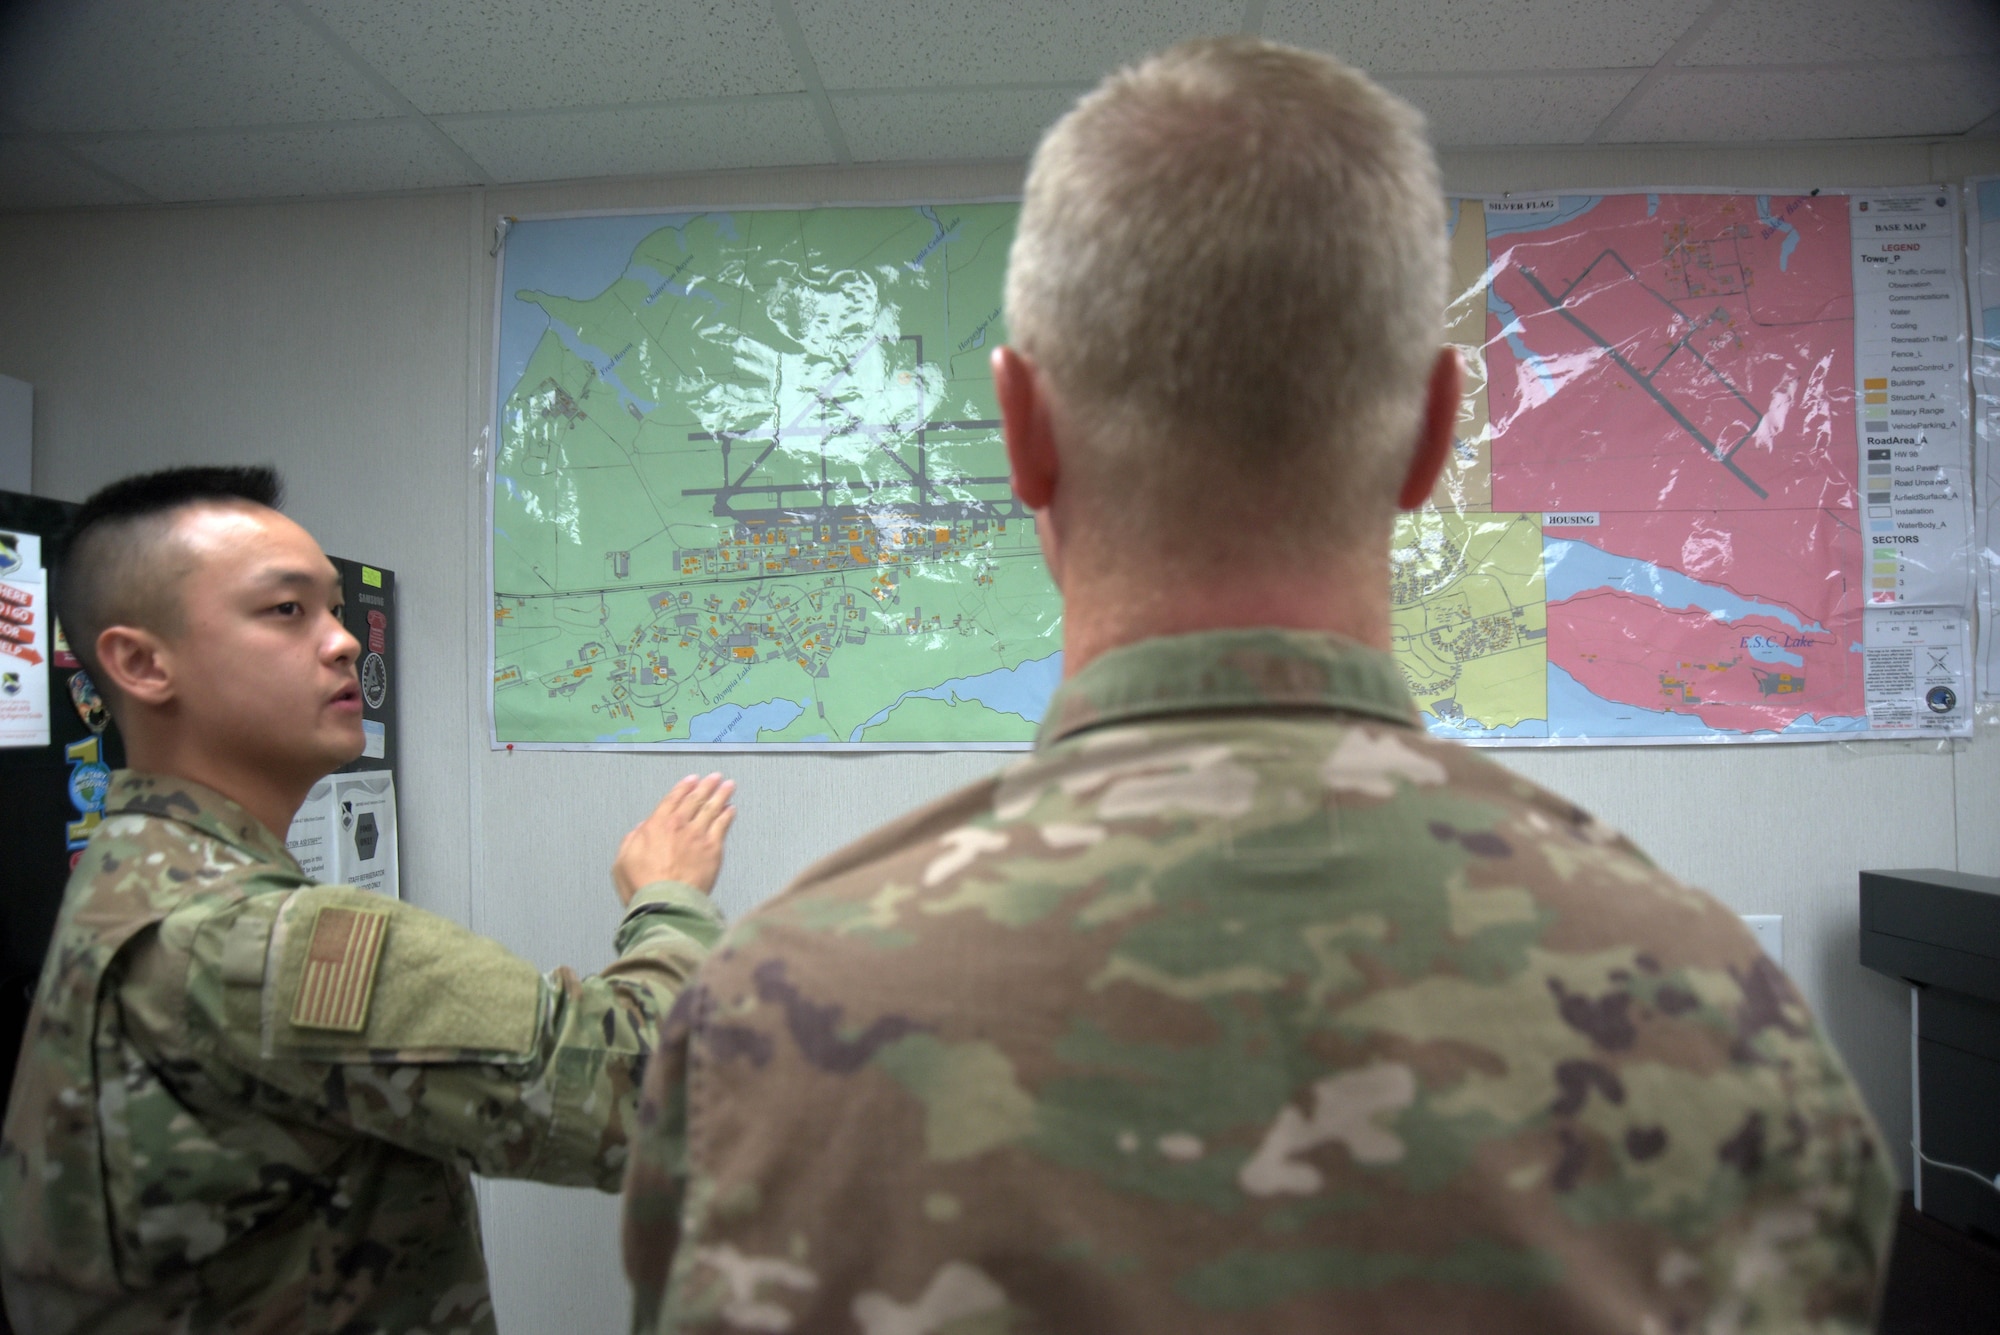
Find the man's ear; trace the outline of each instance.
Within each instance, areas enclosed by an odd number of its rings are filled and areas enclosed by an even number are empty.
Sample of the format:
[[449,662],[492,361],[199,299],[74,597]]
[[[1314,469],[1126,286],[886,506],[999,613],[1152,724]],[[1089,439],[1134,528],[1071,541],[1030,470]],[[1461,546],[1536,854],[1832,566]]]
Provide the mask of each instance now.
[[1456,348],[1447,346],[1439,352],[1430,377],[1425,409],[1407,471],[1398,494],[1398,507],[1406,511],[1420,508],[1430,495],[1451,455],[1463,387],[1463,369]]
[[990,361],[1014,492],[1030,511],[1045,512],[1054,500],[1059,472],[1049,400],[1036,367],[1014,348],[1004,345],[994,348]]
[[173,658],[169,647],[154,632],[138,627],[116,625],[99,632],[96,643],[97,658],[111,692],[122,699],[151,707],[164,706],[176,695]]

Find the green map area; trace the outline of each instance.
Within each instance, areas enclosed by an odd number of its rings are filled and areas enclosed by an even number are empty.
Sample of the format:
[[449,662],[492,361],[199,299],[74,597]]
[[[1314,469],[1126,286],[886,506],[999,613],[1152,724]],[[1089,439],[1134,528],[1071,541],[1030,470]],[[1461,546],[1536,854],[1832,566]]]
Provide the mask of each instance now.
[[[1033,521],[1011,494],[986,362],[1006,338],[1001,296],[1016,204],[558,218],[517,223],[507,237],[500,293],[498,443],[492,498],[494,741],[564,746],[1016,744],[1029,741],[1061,673],[1060,604],[1039,555]],[[1458,457],[1434,504],[1402,521],[1393,552],[1395,649],[1434,729],[1482,731],[1545,717],[1545,612],[1538,517],[1490,514],[1483,368],[1485,235],[1475,212],[1453,235],[1460,291],[1451,331],[1475,372]]]
[[986,359],[1005,334],[999,304],[1016,205],[757,212],[518,223],[509,238],[501,296],[501,397],[493,505],[493,700],[496,741],[564,744],[1026,742],[1060,671],[1059,603],[1040,558],[1031,520],[1011,496]]

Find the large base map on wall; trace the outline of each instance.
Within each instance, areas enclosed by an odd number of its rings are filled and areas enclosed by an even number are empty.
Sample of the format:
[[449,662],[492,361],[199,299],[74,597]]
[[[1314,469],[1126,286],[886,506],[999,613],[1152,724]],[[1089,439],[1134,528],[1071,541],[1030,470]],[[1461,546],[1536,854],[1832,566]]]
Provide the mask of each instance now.
[[1004,337],[999,301],[1016,205],[971,205],[570,219],[519,223],[508,238],[500,310],[500,412],[493,504],[493,705],[496,742],[574,744],[1017,744],[1029,740],[1060,671],[1059,607],[1028,518],[1011,495],[986,359]]
[[[1061,671],[1059,602],[1040,559],[1032,521],[1010,494],[986,360],[1005,335],[1001,296],[1014,204],[570,218],[520,222],[507,238],[499,298],[499,404],[492,515],[494,743],[534,746],[1019,746],[1031,738]],[[1445,735],[1497,743],[1698,741],[1868,735],[1877,731],[1871,635],[1902,673],[1913,727],[1954,693],[1934,680],[1955,626],[1867,620],[1921,574],[1915,549],[1890,547],[1888,463],[1864,465],[1857,430],[1856,244],[1847,197],[1641,194],[1452,202],[1454,301],[1447,333],[1471,371],[1455,455],[1430,504],[1399,522],[1392,552],[1393,644],[1427,726]],[[1953,551],[1950,533],[1921,548]]]

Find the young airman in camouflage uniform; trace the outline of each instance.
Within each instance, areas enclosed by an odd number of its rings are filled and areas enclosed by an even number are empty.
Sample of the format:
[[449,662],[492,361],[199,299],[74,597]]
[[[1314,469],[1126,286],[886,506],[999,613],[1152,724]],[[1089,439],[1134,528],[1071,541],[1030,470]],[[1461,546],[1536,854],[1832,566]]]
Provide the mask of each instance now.
[[74,871],[41,981],[0,1139],[0,1276],[10,1320],[23,1335],[179,1331],[493,1332],[470,1172],[615,1190],[623,1170],[636,1087],[663,1015],[721,927],[708,898],[728,820],[728,789],[715,778],[679,785],[622,848],[613,875],[627,912],[617,930],[618,961],[596,977],[549,974],[445,918],[353,888],[309,883],[277,835],[313,778],[361,751],[354,641],[338,622],[339,582],[309,534],[274,511],[275,481],[230,470],[194,470],[122,483],[87,503],[58,595],[119,720],[135,768],[116,775],[103,821]]
[[1114,77],[1049,132],[1032,165],[1007,294],[1013,344],[993,358],[1011,465],[1066,600],[1066,673],[1030,758],[837,852],[728,933],[676,1004],[647,1077],[626,1199],[625,1247],[639,1330],[853,1331],[881,1335],[1022,1331],[1577,1332],[1863,1332],[1883,1275],[1894,1187],[1876,1130],[1814,1018],[1731,912],[1672,878],[1583,810],[1421,729],[1389,646],[1387,547],[1394,508],[1422,505],[1451,446],[1459,366],[1439,345],[1444,264],[1438,179],[1414,113],[1337,62],[1246,40],[1194,43]]

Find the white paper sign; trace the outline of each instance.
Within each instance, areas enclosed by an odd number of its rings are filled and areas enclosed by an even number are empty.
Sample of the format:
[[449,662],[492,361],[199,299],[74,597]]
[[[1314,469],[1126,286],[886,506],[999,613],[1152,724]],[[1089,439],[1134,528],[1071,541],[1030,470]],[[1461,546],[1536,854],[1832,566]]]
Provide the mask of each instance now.
[[317,883],[335,883],[339,882],[337,848],[334,832],[338,827],[334,817],[332,779],[324,779],[314,786],[294,817],[286,836],[286,845],[307,877]]
[[0,531],[0,747],[46,747],[50,742],[49,696],[50,614],[48,607],[46,573],[41,564],[40,539],[34,535]]
[[338,851],[340,882],[396,898],[400,897],[398,870],[394,775],[386,770],[332,776],[333,834]]
[[1963,610],[1948,608],[1871,609],[1866,621],[1866,686],[1870,729],[1877,732],[1967,736],[1971,730],[1970,666],[1971,660],[1971,619]]

